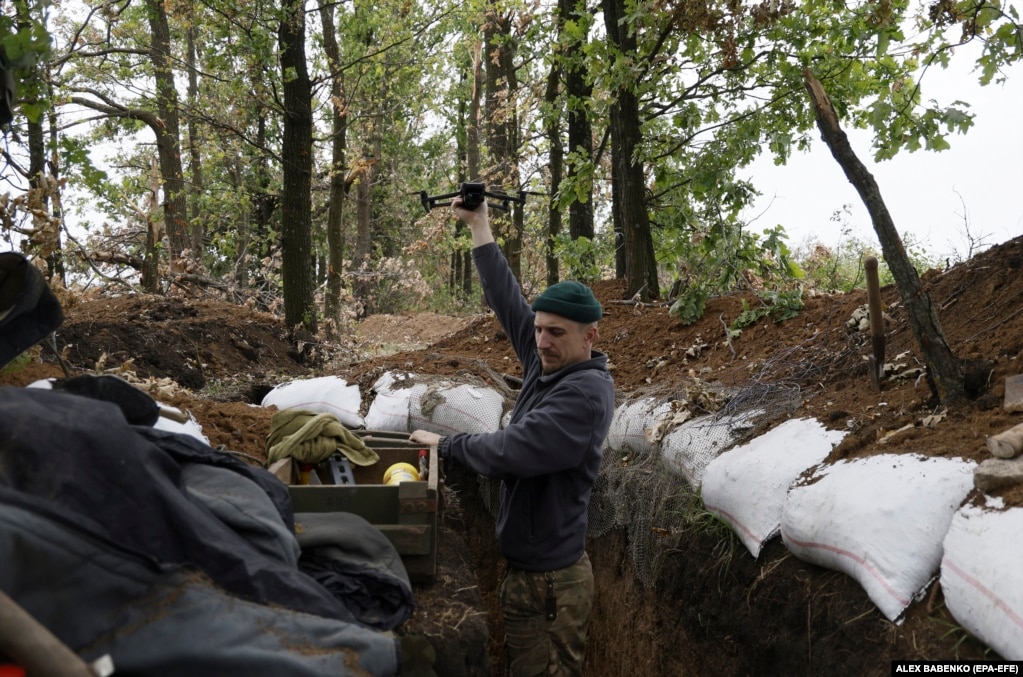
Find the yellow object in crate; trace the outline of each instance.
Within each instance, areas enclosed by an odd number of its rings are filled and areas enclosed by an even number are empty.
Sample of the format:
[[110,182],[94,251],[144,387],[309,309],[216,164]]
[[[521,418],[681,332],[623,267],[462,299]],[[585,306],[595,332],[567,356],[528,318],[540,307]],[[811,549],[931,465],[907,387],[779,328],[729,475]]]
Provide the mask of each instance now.
[[383,484],[388,485],[396,485],[402,482],[411,481],[420,481],[419,473],[417,469],[409,463],[399,462],[388,467],[383,476]]
[[[346,512],[358,514],[379,529],[395,546],[411,578],[424,581],[432,580],[436,574],[438,531],[438,518],[442,510],[441,489],[443,485],[436,446],[427,447],[410,441],[407,433],[399,432],[355,430],[356,434],[379,456],[379,462],[368,466],[350,464],[351,478],[339,482],[329,462],[320,463],[308,476],[312,484],[301,484],[301,470],[294,458],[282,459],[270,467],[271,472],[288,485],[294,513],[313,512]],[[402,476],[410,468],[417,472],[402,477],[400,482],[383,483],[383,470],[392,466],[403,467]],[[418,463],[423,471],[415,469]]]

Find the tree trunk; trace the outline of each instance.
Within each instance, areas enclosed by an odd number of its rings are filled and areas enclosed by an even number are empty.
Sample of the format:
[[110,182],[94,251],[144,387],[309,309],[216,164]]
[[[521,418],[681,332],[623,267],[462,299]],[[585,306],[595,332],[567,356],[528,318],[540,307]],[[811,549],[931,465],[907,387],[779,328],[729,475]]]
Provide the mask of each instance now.
[[[466,179],[475,181],[480,178],[482,160],[481,151],[482,132],[480,115],[484,85],[483,81],[482,44],[477,42],[473,44],[471,71],[472,77],[472,88],[466,125],[467,146],[466,151]],[[462,252],[460,269],[463,295],[468,300],[472,294],[474,275],[473,273],[471,247]],[[465,230],[465,226],[460,220],[457,227]]]
[[[558,98],[561,75],[560,59],[554,58],[548,78],[545,99],[549,109],[546,127],[549,149],[550,195],[547,234],[545,246],[546,270],[546,281],[548,287],[559,282],[559,263],[555,253],[555,245],[562,226],[562,215],[559,202],[559,195],[563,173],[564,148],[561,137],[561,118]],[[564,18],[559,23],[559,36],[561,35]]]
[[[457,103],[455,124],[456,128],[455,138],[458,161],[458,181],[465,182],[468,163],[468,100],[460,96]],[[456,298],[464,287],[464,279],[466,275],[464,252],[462,245],[463,235],[467,229],[460,219],[455,222],[455,246],[450,255],[450,269],[448,283],[449,292]],[[469,78],[468,74],[472,68],[471,62],[460,64],[459,72],[460,82],[459,92],[464,91],[464,87]]]
[[[51,107],[48,114],[48,121],[50,152],[49,171],[57,187],[52,197],[51,210],[52,217],[63,224],[63,214],[60,184],[61,167],[58,149],[58,119],[55,109]],[[63,249],[60,234],[58,233],[54,251],[47,257],[51,283],[55,280],[59,281],[59,285],[66,288],[67,284]],[[53,100],[52,85],[47,85],[50,89],[50,98]]]
[[[592,86],[588,81],[583,57],[586,46],[586,37],[584,33],[578,40],[571,40],[565,47],[566,64],[563,69],[566,83],[568,130],[568,179],[578,181],[581,173],[590,173],[579,165],[592,162],[593,156],[592,129],[585,105],[592,97]],[[584,199],[574,199],[569,208],[569,232],[573,240],[585,237],[592,240],[595,234],[592,201],[592,183],[587,179],[588,184]],[[585,2],[577,0],[559,0],[559,10],[562,21],[583,22],[586,12]]]
[[331,162],[326,233],[328,250],[327,265],[327,279],[325,305],[325,317],[336,324],[340,321],[344,244],[342,217],[345,194],[345,173],[347,130],[347,116],[345,108],[344,74],[340,67],[340,54],[333,20],[334,16],[332,4],[323,4],[320,9],[324,46],[330,72],[332,107]]
[[[356,212],[356,243],[353,259],[353,265],[361,271],[367,269],[371,253],[371,191],[373,176],[374,159],[365,157],[357,171],[358,176],[355,188]],[[372,286],[371,279],[367,276],[358,276],[354,285],[354,294],[363,304],[362,315],[370,314],[372,304]],[[364,150],[364,156],[369,155]]]
[[[491,160],[491,165],[486,177],[491,186],[513,191],[518,189],[519,183],[517,172],[517,117],[515,105],[517,82],[514,66],[515,47],[511,32],[511,23],[508,16],[500,14],[496,6],[491,1],[488,5],[484,43],[486,70],[486,109],[487,137]],[[510,215],[491,214],[496,237],[503,242],[503,251],[515,276],[521,278],[521,209]]]
[[841,128],[835,111],[822,85],[808,70],[804,70],[804,82],[816,111],[816,120],[824,141],[865,204],[882,247],[883,256],[891,271],[907,312],[911,326],[919,342],[935,394],[943,404],[953,404],[965,399],[962,365],[950,349],[930,298],[923,289],[918,275],[911,263],[874,179],[853,151],[844,132]]
[[[252,251],[248,258],[256,263],[252,267],[256,284],[261,286],[267,280],[259,262],[271,256],[274,244],[271,240],[271,220],[280,203],[279,196],[271,193],[269,175],[266,156],[262,153],[258,153],[252,162],[251,171],[254,195],[252,213],[250,220],[252,236],[248,240],[246,251]],[[256,140],[255,147],[265,149],[268,135],[265,115],[258,115],[257,119]],[[249,276],[245,273],[246,282]]]
[[[643,289],[643,298],[652,299],[660,296],[650,224],[645,202],[645,181],[643,164],[633,158],[642,140],[641,133],[638,98],[628,85],[622,84],[613,94],[610,119],[611,139],[613,212],[615,231],[623,234],[622,247],[625,255],[626,299]],[[623,0],[603,0],[603,5],[608,38],[619,54],[635,54],[637,50],[636,39],[624,22],[625,17]]]
[[[236,285],[243,288],[248,288],[250,278],[249,261],[252,257],[250,251],[253,240],[252,234],[254,209],[248,209],[241,212],[238,217],[237,232],[237,253],[234,264],[232,277]],[[241,158],[235,158],[228,163],[227,175],[235,193],[241,195],[246,188],[246,182],[242,173],[248,174],[252,168],[246,165],[243,170]],[[254,196],[258,201],[258,192]]]
[[[59,222],[50,216],[50,195],[57,192],[59,188],[55,177],[49,181],[47,177],[46,148],[44,128],[41,118],[36,120],[30,118],[26,120],[29,156],[28,177],[30,188],[27,207],[33,214],[31,231],[26,248],[32,255],[44,258],[49,262],[60,247],[60,233]],[[29,8],[22,3],[15,3],[18,25],[20,30],[30,30],[33,18],[28,14]],[[29,88],[25,103],[38,104],[42,89],[41,85],[39,88]],[[45,81],[42,70],[37,63],[31,67],[33,77],[41,84]],[[46,277],[52,277],[54,270],[51,266]]]
[[147,4],[152,41],[149,57],[153,65],[157,100],[158,124],[152,126],[156,135],[156,143],[163,185],[163,198],[164,220],[169,243],[169,254],[172,272],[183,272],[187,267],[187,261],[198,261],[198,252],[193,250],[187,222],[187,203],[180,151],[180,138],[177,90],[174,81],[174,63],[171,57],[170,30],[163,0],[147,0]]
[[312,129],[311,88],[305,57],[305,23],[304,4],[298,0],[292,0],[282,5],[283,17],[280,23],[278,37],[284,96],[284,125],[281,155],[283,159],[283,180],[281,198],[282,224],[282,268],[285,321],[288,327],[303,326],[312,333],[316,331],[316,311],[313,301],[311,215]]
[[160,177],[157,160],[153,157],[150,173],[150,183],[149,202],[144,211],[146,230],[146,241],[140,269],[142,289],[148,293],[159,294],[159,265],[158,246],[161,240],[161,221],[159,205]]
[[[197,260],[201,260],[204,246],[205,231],[202,214],[200,210],[200,197],[205,190],[201,150],[201,143],[198,119],[192,114],[187,119],[190,178],[190,222],[189,234],[191,245]],[[198,69],[195,42],[196,25],[190,25],[186,31],[188,79],[187,97],[191,109],[195,109],[199,100]]]

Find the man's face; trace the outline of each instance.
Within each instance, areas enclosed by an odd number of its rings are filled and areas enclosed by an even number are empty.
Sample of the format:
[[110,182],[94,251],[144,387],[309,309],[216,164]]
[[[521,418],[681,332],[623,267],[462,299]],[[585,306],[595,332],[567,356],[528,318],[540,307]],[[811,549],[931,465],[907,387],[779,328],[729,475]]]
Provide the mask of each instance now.
[[541,360],[543,374],[551,374],[565,367],[590,358],[592,345],[597,335],[597,327],[591,324],[582,324],[558,315],[543,311],[538,311],[535,316],[535,337],[538,353]]

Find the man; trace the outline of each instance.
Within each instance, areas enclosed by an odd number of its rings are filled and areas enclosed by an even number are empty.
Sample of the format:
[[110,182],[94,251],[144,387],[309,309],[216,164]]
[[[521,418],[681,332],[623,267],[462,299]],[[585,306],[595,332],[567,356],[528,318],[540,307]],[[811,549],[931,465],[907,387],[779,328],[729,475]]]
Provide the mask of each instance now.
[[489,306],[495,311],[523,367],[523,385],[508,425],[495,433],[439,435],[419,429],[409,439],[424,444],[437,444],[442,459],[451,459],[484,476],[501,481],[501,500],[496,525],[497,540],[508,565],[499,592],[504,617],[507,670],[513,676],[556,675],[581,675],[593,592],[593,574],[585,549],[588,505],[614,409],[614,386],[605,355],[592,350],[603,309],[590,290],[576,281],[562,282],[551,286],[529,305],[491,233],[486,203],[470,211],[455,197],[452,211],[470,227],[473,243],[473,257]]

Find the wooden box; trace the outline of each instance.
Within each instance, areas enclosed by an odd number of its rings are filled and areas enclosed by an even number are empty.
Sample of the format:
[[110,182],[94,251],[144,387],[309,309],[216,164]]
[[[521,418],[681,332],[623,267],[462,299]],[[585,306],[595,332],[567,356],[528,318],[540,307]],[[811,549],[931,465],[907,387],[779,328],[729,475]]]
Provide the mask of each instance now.
[[[348,512],[360,515],[380,530],[395,546],[411,579],[415,581],[432,580],[436,574],[438,514],[441,509],[439,466],[437,449],[408,441],[408,434],[376,431],[352,431],[380,456],[380,460],[372,466],[350,465],[354,483],[339,484],[335,482],[337,463],[333,469],[327,461],[317,465],[311,484],[301,484],[299,466],[291,459],[282,459],[269,469],[289,486],[294,512]],[[425,481],[405,481],[398,484],[383,484],[384,472],[393,464],[403,462],[419,468],[419,451],[427,449],[427,475]]]

